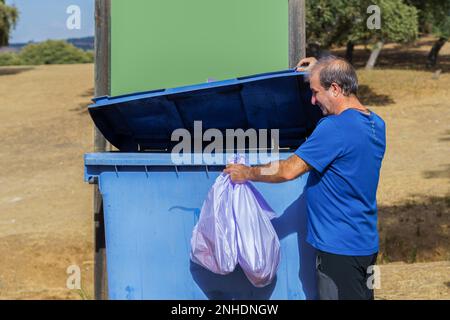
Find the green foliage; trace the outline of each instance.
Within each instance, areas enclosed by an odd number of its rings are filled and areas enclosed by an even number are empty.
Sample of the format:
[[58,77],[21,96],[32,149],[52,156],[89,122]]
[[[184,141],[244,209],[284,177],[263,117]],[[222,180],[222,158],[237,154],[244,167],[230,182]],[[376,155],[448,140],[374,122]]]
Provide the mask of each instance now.
[[381,30],[370,30],[366,29],[361,36],[364,39],[375,40],[389,42],[407,42],[416,39],[418,34],[418,19],[417,10],[415,7],[407,5],[401,0],[371,0],[368,2],[379,6],[381,10],[382,22]]
[[83,51],[64,41],[48,40],[48,41],[36,44],[32,44],[28,45],[22,49],[19,55],[22,64],[29,65],[54,64],[64,64],[85,63],[89,63],[93,62],[93,53]]
[[354,0],[333,1],[325,0],[308,0],[306,3],[306,20],[307,26],[306,31],[307,41],[310,43],[318,43],[323,47],[328,48],[334,45],[341,45],[346,42],[351,35],[352,26],[357,23],[362,23],[361,14],[361,8],[358,1]]
[[[417,9],[413,6],[408,5],[402,0],[344,0],[340,1],[318,0],[306,0],[307,12],[306,11],[307,26],[307,36],[308,42],[319,42],[323,47],[328,48],[333,45],[342,45],[349,41],[356,43],[371,43],[379,41],[390,42],[407,42],[413,40],[417,37],[418,29],[418,22]],[[367,20],[371,14],[367,13],[367,8],[371,5],[379,5],[381,12],[381,30],[370,30],[367,26]]]
[[6,5],[4,0],[0,0],[0,47],[3,46],[8,45],[10,33],[15,26],[18,18],[19,12],[15,7]]
[[47,40],[49,41],[36,44],[30,44],[24,47],[19,53],[9,52],[0,53],[0,66],[23,65],[61,64],[90,63],[94,62],[94,55],[92,51],[84,51],[64,41]]
[[0,53],[0,66],[8,66],[21,65],[22,63],[17,53],[11,52],[3,52],[5,53]]
[[428,33],[432,32],[434,34],[439,37],[448,38],[450,37],[450,0],[429,0],[425,1],[421,0],[407,0],[408,3],[416,7],[418,11],[419,19],[419,27],[420,31]]
[[434,23],[432,29],[433,34],[440,38],[450,39],[450,14],[449,16],[442,20]]

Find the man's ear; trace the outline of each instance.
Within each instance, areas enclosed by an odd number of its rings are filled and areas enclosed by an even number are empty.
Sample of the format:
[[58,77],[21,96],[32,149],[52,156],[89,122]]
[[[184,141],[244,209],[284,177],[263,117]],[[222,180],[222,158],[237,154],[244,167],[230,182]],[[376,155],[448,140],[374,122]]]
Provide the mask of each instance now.
[[334,97],[338,97],[342,92],[342,90],[338,84],[334,83],[332,83],[330,88],[331,90],[331,92]]

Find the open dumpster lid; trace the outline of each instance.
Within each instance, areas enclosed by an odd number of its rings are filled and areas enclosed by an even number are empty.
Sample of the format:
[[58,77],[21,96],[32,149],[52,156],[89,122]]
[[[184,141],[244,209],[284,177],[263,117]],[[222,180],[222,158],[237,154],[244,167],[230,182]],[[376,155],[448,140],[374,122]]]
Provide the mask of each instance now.
[[283,71],[177,88],[157,90],[114,97],[99,97],[94,99],[95,104],[89,106],[89,112],[97,127],[108,141],[121,151],[129,152],[144,151],[170,152],[179,141],[172,141],[172,133],[178,129],[187,129],[194,138],[194,122],[201,121],[202,132],[211,129],[217,129],[226,134],[226,129],[257,129],[279,129],[279,148],[297,148],[313,130],[321,116],[319,108],[313,107],[310,102],[311,94],[308,83],[304,80],[305,74],[291,70]]

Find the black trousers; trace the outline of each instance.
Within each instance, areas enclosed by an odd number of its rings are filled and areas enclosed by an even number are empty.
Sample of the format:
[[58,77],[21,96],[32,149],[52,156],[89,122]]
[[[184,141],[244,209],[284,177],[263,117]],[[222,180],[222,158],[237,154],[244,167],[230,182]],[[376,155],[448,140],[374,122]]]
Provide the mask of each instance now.
[[374,292],[371,284],[370,277],[374,275],[370,267],[376,264],[377,254],[366,256],[347,256],[328,253],[318,250],[316,261],[316,270],[318,283],[319,299],[322,300],[374,300]]

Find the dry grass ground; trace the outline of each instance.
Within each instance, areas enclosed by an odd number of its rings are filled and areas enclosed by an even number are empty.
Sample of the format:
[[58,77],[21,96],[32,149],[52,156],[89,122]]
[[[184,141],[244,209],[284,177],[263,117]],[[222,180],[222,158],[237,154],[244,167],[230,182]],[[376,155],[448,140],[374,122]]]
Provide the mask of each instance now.
[[92,232],[91,193],[90,187],[83,184],[83,153],[91,150],[92,126],[88,114],[81,111],[80,105],[86,105],[92,94],[93,80],[93,65],[75,65],[71,66],[46,66],[31,68],[0,68],[0,134],[2,141],[0,152],[0,279],[0,298],[78,298],[77,294],[66,289],[66,268],[74,263],[83,268],[85,290],[92,293]]
[[[83,183],[83,153],[91,151],[92,123],[85,109],[93,93],[93,65],[72,65],[68,66],[42,66],[31,68],[0,68],[0,134],[2,141],[0,154],[0,298],[39,299],[81,298],[81,293],[66,290],[66,268],[74,263],[82,268],[82,286],[88,296],[92,298],[92,238],[91,187]],[[379,193],[380,216],[382,289],[376,292],[379,299],[450,299],[450,293],[450,236],[449,188],[450,170],[450,74],[445,69],[438,79],[433,79],[433,73],[412,63],[424,58],[429,44],[423,42],[405,49],[388,47],[380,59],[382,69],[371,72],[360,70],[363,101],[386,120],[388,132],[388,148],[382,171]],[[450,65],[450,43],[443,48],[442,66]],[[356,48],[356,63],[361,65],[367,54],[363,48]]]
[[392,263],[380,265],[381,281],[381,290],[375,290],[377,299],[382,300],[416,300],[425,299],[450,300],[450,263],[447,261],[439,262],[417,263],[407,264],[403,262]]
[[389,97],[393,102],[384,106],[375,106],[371,108],[383,117],[387,124],[387,135],[388,145],[382,173],[378,197],[380,206],[380,229],[382,237],[382,257],[386,262],[391,261],[406,260],[411,262],[450,259],[449,242],[449,199],[450,160],[449,156],[450,138],[450,92],[448,84],[450,73],[442,74],[439,80],[433,80],[430,72],[410,70],[377,70],[372,72],[360,71],[361,81],[377,94]]

